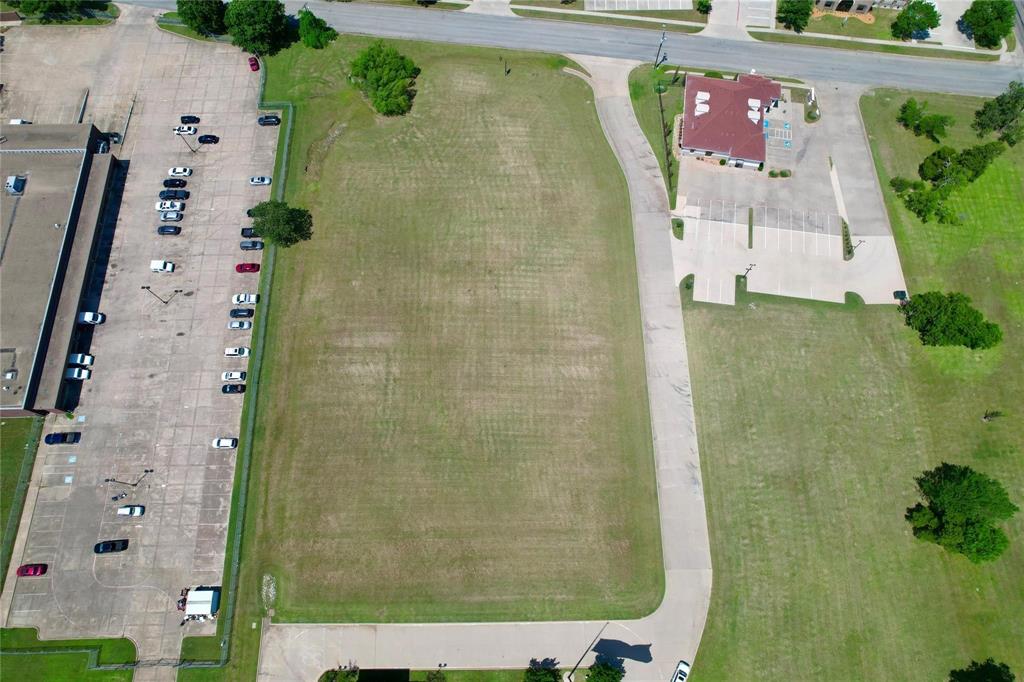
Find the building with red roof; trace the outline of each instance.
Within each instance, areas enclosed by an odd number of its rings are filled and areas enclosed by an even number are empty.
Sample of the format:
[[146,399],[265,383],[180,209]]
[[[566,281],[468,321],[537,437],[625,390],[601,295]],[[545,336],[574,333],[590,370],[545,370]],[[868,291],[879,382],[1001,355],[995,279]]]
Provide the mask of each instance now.
[[684,92],[685,102],[680,144],[682,155],[722,158],[739,167],[764,163],[766,156],[765,116],[772,106],[777,106],[781,98],[781,85],[763,76],[740,74],[735,81],[696,75],[687,75]]

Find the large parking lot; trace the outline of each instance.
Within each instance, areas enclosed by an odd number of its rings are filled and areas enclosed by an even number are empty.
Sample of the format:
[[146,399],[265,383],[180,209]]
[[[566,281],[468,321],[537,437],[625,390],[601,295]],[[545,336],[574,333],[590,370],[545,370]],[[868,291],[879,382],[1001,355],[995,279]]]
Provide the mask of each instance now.
[[[51,568],[44,578],[9,580],[4,626],[39,628],[41,638],[129,635],[137,644],[141,660],[177,658],[182,635],[213,634],[214,622],[180,624],[183,616],[174,605],[183,586],[221,585],[228,515],[234,475],[234,451],[212,449],[212,438],[238,435],[242,396],[221,394],[222,372],[246,369],[246,359],[225,358],[225,347],[249,345],[249,330],[228,330],[232,294],[256,291],[259,274],[237,274],[235,264],[260,261],[260,252],[241,252],[239,243],[247,209],[270,196],[270,188],[249,186],[249,176],[272,174],[278,128],[256,126],[259,74],[249,71],[245,55],[230,46],[194,42],[156,30],[150,10],[128,7],[117,24],[105,29],[61,29],[61,39],[54,42],[43,27],[8,32],[5,70],[12,75],[35,60],[40,49],[58,53],[51,68],[59,69],[61,58],[97,67],[107,87],[102,103],[135,102],[124,145],[111,150],[129,165],[115,230],[101,245],[92,305],[107,315],[106,323],[96,328],[88,352],[96,356],[92,379],[84,383],[74,421],[50,416],[44,432],[73,429],[83,432],[80,445],[41,446],[12,563],[46,562]],[[179,236],[158,236],[154,205],[170,166],[192,167],[185,210]],[[220,144],[197,146],[196,135],[182,139],[171,133],[181,114],[199,115],[198,133],[219,135]],[[122,538],[131,541],[127,551],[103,556],[92,553],[96,541]],[[46,74],[23,72],[12,78],[11,97],[36,91],[29,81]],[[53,113],[76,98],[71,84],[53,95]],[[144,517],[117,517],[118,505],[145,505]],[[173,261],[174,273],[151,273],[150,260]],[[47,109],[27,95],[37,121],[44,123]],[[110,55],[109,43],[120,38],[124,47]],[[12,111],[19,103],[11,98],[4,104]],[[105,120],[118,121],[118,113],[105,113]]]

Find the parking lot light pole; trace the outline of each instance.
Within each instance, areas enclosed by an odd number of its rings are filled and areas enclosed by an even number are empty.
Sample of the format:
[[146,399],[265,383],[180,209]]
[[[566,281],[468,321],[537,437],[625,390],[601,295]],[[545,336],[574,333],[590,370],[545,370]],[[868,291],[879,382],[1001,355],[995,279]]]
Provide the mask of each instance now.
[[175,135],[178,137],[185,143],[187,148],[193,153],[197,153],[198,147],[194,148],[187,142],[186,136],[182,135]]
[[755,267],[756,267],[756,264],[752,263],[746,268],[744,275],[745,280],[751,270]]
[[169,303],[177,294],[182,293],[183,290],[179,289],[173,290],[172,294],[166,300],[151,290],[151,287],[147,285],[144,285],[139,288],[146,291],[158,300],[165,305],[169,304]]
[[663,24],[663,28],[662,35],[658,47],[655,60],[655,65],[656,69],[660,63],[661,55],[662,48],[666,39],[666,32]]
[[857,247],[865,243],[865,240],[861,239],[851,248],[851,252],[855,252]]

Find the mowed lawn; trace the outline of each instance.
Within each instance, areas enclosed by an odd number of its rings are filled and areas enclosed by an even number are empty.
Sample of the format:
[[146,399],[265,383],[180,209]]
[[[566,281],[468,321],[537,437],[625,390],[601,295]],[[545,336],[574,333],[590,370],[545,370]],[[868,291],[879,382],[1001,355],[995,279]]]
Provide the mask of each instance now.
[[602,133],[587,85],[560,70],[566,62],[551,56],[396,42],[422,69],[413,110],[407,117],[378,118],[347,80],[347,62],[367,40],[345,36],[321,53],[294,47],[269,60],[268,100],[292,99],[298,106],[288,185],[288,198],[314,212],[314,239],[279,253],[259,409],[257,481],[250,513],[257,514],[255,554],[245,559],[276,578],[275,618],[284,621],[425,621],[626,617],[647,614],[661,601],[663,578],[630,212],[623,176]]
[[[1010,550],[994,563],[978,566],[912,537],[903,511],[918,500],[913,476],[944,461],[966,464],[1001,480],[1018,506],[1024,507],[1024,421],[1020,417],[1024,359],[1024,312],[1020,290],[1024,274],[1024,147],[1003,155],[978,182],[957,196],[963,226],[923,225],[896,203],[889,205],[910,293],[934,289],[963,291],[1004,328],[1005,342],[992,352],[923,348],[892,307],[840,306],[749,295],[735,307],[683,304],[710,524],[715,580],[708,623],[694,669],[694,680],[944,680],[950,670],[990,656],[1008,663],[1020,678],[1024,658],[1024,513],[1003,526],[1011,539]],[[936,146],[897,127],[893,118],[907,94],[881,91],[861,101],[887,198],[892,174],[914,176],[918,162]],[[933,110],[958,118],[948,141],[957,149],[978,142],[968,126],[980,99],[926,95]],[[1008,416],[985,425],[980,416],[988,409],[1002,409]]]

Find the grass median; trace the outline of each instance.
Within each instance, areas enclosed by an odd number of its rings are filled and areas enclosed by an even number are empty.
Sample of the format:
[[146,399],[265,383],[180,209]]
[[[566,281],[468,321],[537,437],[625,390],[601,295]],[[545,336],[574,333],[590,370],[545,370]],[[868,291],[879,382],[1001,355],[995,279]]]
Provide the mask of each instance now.
[[748,31],[751,36],[761,41],[859,51],[878,52],[925,58],[955,59],[973,61],[998,61],[1000,55],[991,53],[912,47],[900,44],[884,44],[855,41],[839,40],[802,34],[793,34],[758,31]]

